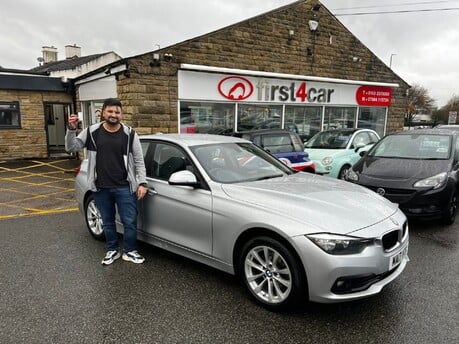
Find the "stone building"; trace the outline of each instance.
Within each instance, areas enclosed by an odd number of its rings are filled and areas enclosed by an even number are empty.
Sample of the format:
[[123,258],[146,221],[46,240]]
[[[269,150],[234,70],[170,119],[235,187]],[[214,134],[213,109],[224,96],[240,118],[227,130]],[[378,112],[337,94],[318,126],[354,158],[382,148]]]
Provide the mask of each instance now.
[[[367,48],[318,1],[299,1],[207,34],[162,49],[121,60],[103,71],[76,79],[80,103],[89,125],[98,118],[90,113],[98,108],[102,99],[111,96],[118,96],[123,102],[126,121],[142,133],[211,132],[220,133],[265,127],[278,127],[293,128],[306,138],[323,129],[335,127],[372,127],[382,135],[403,129],[405,96],[409,86]],[[105,83],[107,92],[102,91]]]

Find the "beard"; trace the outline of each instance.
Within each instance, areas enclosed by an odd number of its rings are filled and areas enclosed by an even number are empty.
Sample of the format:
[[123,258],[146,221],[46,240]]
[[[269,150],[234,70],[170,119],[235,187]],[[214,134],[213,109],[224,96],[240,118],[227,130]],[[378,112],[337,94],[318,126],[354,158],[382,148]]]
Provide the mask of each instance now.
[[108,116],[110,117],[107,117],[105,121],[107,125],[112,126],[116,126],[120,123],[120,119],[119,118]]

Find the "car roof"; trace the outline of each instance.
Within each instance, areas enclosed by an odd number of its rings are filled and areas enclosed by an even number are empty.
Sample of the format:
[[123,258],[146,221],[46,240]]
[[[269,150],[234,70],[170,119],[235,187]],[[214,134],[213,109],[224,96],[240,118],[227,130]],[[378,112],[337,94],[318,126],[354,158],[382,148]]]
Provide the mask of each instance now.
[[238,143],[244,142],[245,143],[250,143],[250,141],[240,138],[229,136],[209,134],[172,134],[168,133],[166,134],[156,133],[158,134],[146,135],[141,135],[140,138],[143,139],[153,139],[165,141],[178,143],[184,146],[193,146],[209,144]]
[[448,135],[453,136],[451,135],[456,135],[456,132],[451,130],[439,128],[428,128],[424,129],[421,129],[409,130],[393,133],[389,135],[410,135],[415,134],[434,135]]
[[277,134],[282,133],[295,134],[297,134],[287,129],[283,129],[279,128],[280,129],[261,129],[238,132],[239,135],[254,134]]
[[439,129],[444,129],[459,130],[459,125],[455,124],[440,124],[442,125],[438,125],[434,128]]
[[339,132],[350,133],[350,134],[354,133],[358,131],[368,131],[375,132],[374,130],[367,128],[337,128],[335,129],[330,129],[322,131],[320,132]]

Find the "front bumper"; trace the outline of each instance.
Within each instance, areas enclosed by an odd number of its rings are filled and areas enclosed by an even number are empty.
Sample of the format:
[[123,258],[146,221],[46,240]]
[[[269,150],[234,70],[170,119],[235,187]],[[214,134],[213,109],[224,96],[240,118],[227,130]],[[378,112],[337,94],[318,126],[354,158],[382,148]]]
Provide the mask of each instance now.
[[[442,215],[447,210],[454,186],[446,186],[437,190],[427,189],[401,189],[387,188],[383,187],[385,193],[383,196],[390,200],[391,202],[399,204],[400,209],[409,217],[414,218],[434,218]],[[360,184],[376,192],[378,192],[380,188]]]
[[[298,236],[294,238],[294,245],[298,250],[304,266],[308,284],[309,299],[314,302],[331,303],[354,300],[371,296],[376,294],[401,274],[409,260],[408,255],[409,237],[408,230],[394,249],[385,252],[382,246],[378,244],[368,247],[362,253],[350,255],[330,255],[323,251],[305,236]],[[395,226],[388,219],[379,224],[375,225],[378,229],[386,227],[385,233]],[[391,266],[395,259],[398,265]]]

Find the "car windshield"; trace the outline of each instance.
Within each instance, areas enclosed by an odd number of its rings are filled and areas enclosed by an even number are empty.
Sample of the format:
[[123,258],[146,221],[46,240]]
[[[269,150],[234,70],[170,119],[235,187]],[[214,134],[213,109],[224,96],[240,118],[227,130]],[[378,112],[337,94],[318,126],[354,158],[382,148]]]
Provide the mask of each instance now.
[[451,137],[447,135],[413,134],[409,135],[389,135],[379,142],[368,154],[369,156],[395,158],[421,159],[425,160],[444,159],[448,159],[450,155]]
[[326,131],[320,132],[315,135],[306,143],[305,147],[308,148],[336,149],[345,149],[353,133],[348,131],[336,130],[331,131]]
[[259,180],[273,178],[295,173],[294,171],[262,149],[250,143],[221,143],[217,144],[203,145],[191,147],[192,151],[200,163],[212,180],[223,183],[234,183]]

